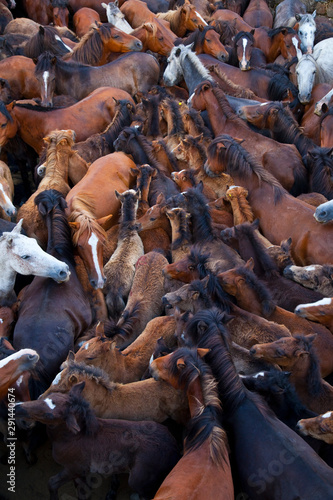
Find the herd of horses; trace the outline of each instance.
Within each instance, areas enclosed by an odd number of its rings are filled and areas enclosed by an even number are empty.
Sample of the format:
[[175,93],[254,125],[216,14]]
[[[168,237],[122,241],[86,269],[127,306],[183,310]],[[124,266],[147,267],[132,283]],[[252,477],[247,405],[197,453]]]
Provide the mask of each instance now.
[[102,498],[93,479],[111,477],[106,499],[116,499],[120,474],[126,474],[129,489],[143,500],[234,500],[320,500],[333,498],[333,224],[333,58],[333,24],[329,19],[309,12],[301,1],[283,0],[276,6],[265,0],[116,0],[107,4],[96,0],[22,0],[21,4],[0,0],[0,420],[4,443],[1,468],[7,467],[8,407],[14,392],[17,441],[31,467],[39,459],[39,445],[48,438],[54,461],[63,468],[47,482],[51,500],[60,499],[63,485],[73,481],[78,499]]

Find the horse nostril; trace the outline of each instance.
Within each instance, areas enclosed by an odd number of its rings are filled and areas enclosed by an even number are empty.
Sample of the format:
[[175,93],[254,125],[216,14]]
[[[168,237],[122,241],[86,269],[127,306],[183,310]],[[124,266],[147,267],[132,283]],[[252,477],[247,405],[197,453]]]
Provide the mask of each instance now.
[[249,352],[250,352],[251,356],[252,355],[256,354],[256,349],[252,348],[251,348]]
[[62,280],[63,279],[67,277],[68,271],[60,270],[59,272],[59,276]]
[[96,280],[92,279],[90,279],[90,283],[93,288],[96,288],[97,284]]
[[137,41],[139,42],[136,42],[136,47],[140,50],[142,50],[143,46],[141,41]]

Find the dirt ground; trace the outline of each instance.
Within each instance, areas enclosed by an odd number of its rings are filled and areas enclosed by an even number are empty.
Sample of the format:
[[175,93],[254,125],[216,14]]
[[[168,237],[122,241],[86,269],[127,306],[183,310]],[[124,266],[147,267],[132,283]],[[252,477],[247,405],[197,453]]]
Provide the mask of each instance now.
[[[9,469],[9,464],[0,464],[0,500],[49,500],[49,494],[47,485],[49,477],[61,471],[62,468],[52,460],[51,445],[47,442],[37,450],[38,462],[33,465],[28,465],[24,457],[23,451],[18,443],[16,447],[15,480],[15,493],[8,491],[9,484],[7,484]],[[110,478],[105,478],[95,473],[92,477],[92,484],[93,484],[91,500],[104,500],[110,483]],[[69,483],[59,488],[59,500],[77,500],[75,488],[73,483]],[[131,492],[127,485],[127,475],[121,476],[121,484],[117,496],[117,500],[129,500]],[[5,452],[5,446],[1,442],[0,451],[1,455]]]

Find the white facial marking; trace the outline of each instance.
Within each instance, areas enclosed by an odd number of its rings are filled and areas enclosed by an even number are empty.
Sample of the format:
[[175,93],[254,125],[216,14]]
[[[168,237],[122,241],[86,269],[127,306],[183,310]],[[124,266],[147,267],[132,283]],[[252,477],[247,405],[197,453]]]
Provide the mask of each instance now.
[[43,74],[44,87],[45,93],[45,97],[47,94],[47,89],[50,73],[49,75],[49,71],[44,71]]
[[68,51],[73,52],[73,50],[63,42],[63,40],[57,35],[55,35],[55,39],[60,42],[60,43],[64,45],[64,46]]
[[305,266],[304,269],[308,271],[312,271],[316,270],[316,267],[313,265],[309,265],[311,266]]
[[0,323],[2,324],[3,323],[3,319],[1,317],[0,319]]
[[0,368],[4,367],[7,364],[11,361],[14,360],[18,359],[24,355],[37,355],[37,353],[35,350],[29,349],[21,349],[20,351],[16,352],[9,356],[1,360],[0,361]]
[[269,103],[267,102],[263,102],[265,103],[262,103],[258,106],[264,106]]
[[44,401],[51,410],[53,410],[56,406],[52,401],[50,398],[46,398]]
[[60,382],[61,376],[61,372],[59,372],[54,379],[51,385],[56,385]]
[[89,345],[88,341],[85,345],[84,349],[87,350],[88,350],[89,346]]
[[298,44],[299,40],[295,37],[292,37],[292,42],[296,49],[300,48],[298,46]]
[[192,99],[195,94],[194,91],[189,98],[188,97],[187,104],[189,104],[190,103]]
[[16,381],[16,385],[19,386],[20,386],[23,380],[23,375],[21,375]]
[[265,375],[266,374],[262,371],[260,372],[259,372],[254,375],[253,374],[253,378],[264,377]]
[[89,237],[88,243],[91,247],[92,248],[92,252],[93,260],[96,272],[97,272],[98,279],[98,283],[102,283],[104,281],[103,280],[100,268],[98,261],[97,250],[98,237],[92,231],[90,238]]
[[153,354],[152,354],[149,361],[149,365],[151,365],[151,363],[152,363],[154,359]]
[[323,419],[328,418],[330,418],[332,414],[332,411],[328,411],[330,412],[327,412],[324,414],[322,416]]
[[243,48],[243,53],[241,63],[242,66],[245,66],[246,64],[246,60],[245,55],[246,47],[248,42],[247,38],[243,38],[242,42]]
[[200,14],[200,12],[199,14],[196,10],[195,12],[196,14],[205,26],[206,24],[207,26],[207,23]]
[[233,189],[240,187],[241,186],[233,185],[229,187],[228,190]]
[[5,192],[3,187],[1,183],[0,184],[0,190],[2,193],[5,200],[7,204],[12,205],[13,205],[12,202],[8,196]]
[[304,309],[306,308],[319,306],[326,305],[330,305],[332,301],[332,298],[324,298],[314,303],[300,304],[298,305],[295,310],[299,310],[300,308]]

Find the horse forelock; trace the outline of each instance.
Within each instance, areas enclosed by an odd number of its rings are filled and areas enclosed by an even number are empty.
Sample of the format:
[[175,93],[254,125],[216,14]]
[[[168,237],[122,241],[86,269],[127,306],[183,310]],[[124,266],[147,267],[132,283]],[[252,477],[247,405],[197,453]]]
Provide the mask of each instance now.
[[312,15],[312,14],[307,13],[302,16],[300,21],[299,22],[299,29],[303,24],[307,23],[311,24],[316,30],[316,24],[315,20]]
[[69,381],[71,376],[74,375],[78,379],[76,383],[82,381],[82,379],[88,379],[110,391],[114,390],[118,385],[109,379],[109,377],[105,371],[98,367],[92,365],[88,365],[83,362],[77,362],[73,361],[62,371],[61,379],[62,383]]
[[234,45],[236,45],[239,39],[244,38],[245,38],[249,41],[253,43],[254,43],[254,37],[252,33],[251,32],[241,31],[237,33],[234,38]]
[[271,38],[284,31],[288,32],[286,33],[289,34],[293,34],[297,35],[297,33],[293,28],[289,27],[284,27],[280,26],[280,27],[269,29],[267,32],[269,37]]
[[95,218],[94,211],[95,213],[95,205],[92,199],[87,197],[84,193],[75,198],[72,203],[72,211],[68,219],[70,223],[71,222],[79,222],[79,228],[74,232],[73,237],[73,241],[74,245],[77,245],[79,239],[85,231],[88,231],[89,236],[93,231],[100,241],[104,243],[106,239],[106,232],[100,225]]

